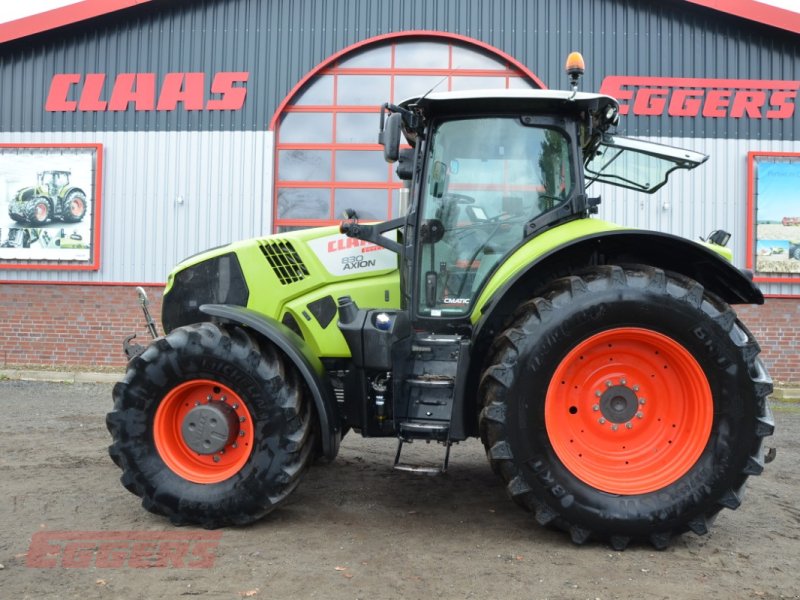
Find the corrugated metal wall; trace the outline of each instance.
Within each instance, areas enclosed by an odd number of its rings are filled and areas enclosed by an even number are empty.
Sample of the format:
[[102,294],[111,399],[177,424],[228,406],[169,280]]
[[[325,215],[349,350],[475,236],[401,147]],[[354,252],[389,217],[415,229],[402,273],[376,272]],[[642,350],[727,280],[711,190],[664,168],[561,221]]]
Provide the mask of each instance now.
[[[550,87],[566,87],[562,61],[570,50],[581,49],[589,65],[583,89],[596,91],[605,77],[614,74],[682,77],[793,80],[800,78],[800,46],[795,35],[677,0],[362,0],[222,0],[170,1],[159,0],[93,21],[96,31],[81,24],[0,46],[0,131],[106,130],[263,130],[283,98],[306,73],[337,51],[373,36],[397,31],[436,30],[467,35],[506,51],[533,70]],[[106,73],[104,95],[107,99],[116,73],[156,72],[159,81],[169,71],[206,73],[207,94],[212,74],[222,71],[249,71],[248,98],[242,111],[202,111],[44,112],[43,105],[53,73]],[[630,119],[625,126],[631,134],[754,139],[800,139],[800,119],[773,120],[745,119],[670,118],[665,116]]]
[[271,232],[273,135],[268,132],[185,132],[127,132],[4,134],[2,140],[9,143],[61,143],[98,142],[103,144],[104,161],[101,238],[101,267],[99,272],[0,270],[0,280],[122,282],[162,283],[173,266],[185,257],[211,247]]
[[[160,282],[174,262],[203,248],[271,231],[273,139],[265,130],[279,104],[302,77],[331,54],[370,37],[394,31],[439,30],[462,34],[495,46],[523,62],[550,87],[564,87],[563,60],[569,50],[582,49],[589,65],[583,89],[597,89],[606,75],[623,75],[800,80],[800,47],[797,36],[677,0],[299,0],[158,0],[98,19],[0,46],[0,141],[8,143],[41,142],[99,142],[105,145],[102,268],[97,274],[0,270],[0,279],[112,282]],[[746,153],[751,150],[800,151],[800,116],[772,122],[765,119],[624,117],[623,131],[708,152],[712,159],[689,176],[682,173],[653,197],[604,189],[603,216],[628,225],[667,231],[694,238],[721,227],[733,232],[737,264],[744,265]],[[52,76],[57,73],[106,73],[104,95],[107,100],[116,73],[154,72],[160,81],[166,72],[205,72],[207,88],[214,73],[221,71],[250,71],[246,104],[241,111],[199,111],[45,112],[44,104]],[[768,292],[800,294],[800,286],[765,286]]]

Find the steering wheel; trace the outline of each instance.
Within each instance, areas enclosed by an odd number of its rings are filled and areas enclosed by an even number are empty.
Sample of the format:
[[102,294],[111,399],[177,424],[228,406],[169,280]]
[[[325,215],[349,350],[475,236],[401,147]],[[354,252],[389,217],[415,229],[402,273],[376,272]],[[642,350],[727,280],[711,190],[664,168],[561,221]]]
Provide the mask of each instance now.
[[443,195],[442,200],[443,202],[448,201],[452,201],[458,204],[471,204],[475,203],[475,198],[464,194],[448,192]]

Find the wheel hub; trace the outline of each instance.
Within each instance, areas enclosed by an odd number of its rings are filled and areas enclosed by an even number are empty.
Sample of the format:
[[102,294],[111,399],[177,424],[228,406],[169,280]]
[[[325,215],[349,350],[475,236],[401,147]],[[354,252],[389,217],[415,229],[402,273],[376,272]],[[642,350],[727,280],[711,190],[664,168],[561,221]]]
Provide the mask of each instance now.
[[239,420],[234,410],[226,402],[212,401],[206,404],[198,404],[187,413],[182,422],[181,432],[184,442],[190,449],[199,454],[206,455],[214,454],[222,450],[236,439],[239,433]]
[[602,395],[599,402],[601,414],[609,421],[613,423],[625,423],[629,421],[636,415],[639,404],[639,399],[631,388],[624,385],[615,385],[608,388]]

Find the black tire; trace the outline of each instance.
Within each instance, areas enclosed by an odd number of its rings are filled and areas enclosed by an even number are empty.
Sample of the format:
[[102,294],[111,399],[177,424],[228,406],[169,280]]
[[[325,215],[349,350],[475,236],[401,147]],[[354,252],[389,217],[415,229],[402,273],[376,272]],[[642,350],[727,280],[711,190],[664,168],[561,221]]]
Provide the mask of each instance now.
[[[689,530],[704,535],[721,508],[738,508],[747,477],[763,471],[762,438],[772,434],[774,425],[766,398],[772,390],[771,381],[757,355],[760,347],[729,306],[705,290],[697,281],[649,267],[606,266],[553,282],[538,297],[520,306],[510,327],[497,337],[489,353],[478,391],[484,404],[480,417],[481,434],[491,465],[506,480],[508,493],[520,504],[534,512],[537,522],[569,531],[573,541],[580,544],[592,538],[609,542],[616,549],[624,549],[631,540],[647,540],[660,550],[667,546],[671,537]],[[610,493],[588,484],[567,468],[554,449],[546,424],[545,403],[553,374],[571,350],[599,332],[631,327],[657,332],[680,344],[699,365],[710,389],[713,415],[706,444],[698,441],[699,458],[686,464],[688,471],[673,482],[650,492],[630,494]],[[572,391],[577,399],[588,390]]]
[[68,223],[75,223],[81,221],[84,217],[87,211],[87,202],[86,195],[80,189],[74,189],[67,194],[63,200],[61,214],[61,221]]
[[52,215],[52,208],[48,199],[44,197],[37,197],[28,201],[26,205],[23,220],[28,223],[36,225],[41,225],[47,222]]
[[[141,355],[130,362],[124,380],[113,387],[114,410],[107,415],[106,423],[113,440],[108,453],[122,471],[121,482],[132,493],[142,498],[143,507],[153,513],[166,516],[176,525],[197,524],[207,528],[247,524],[259,519],[279,506],[295,488],[309,462],[314,445],[313,408],[295,371],[278,351],[268,343],[260,343],[240,328],[221,328],[209,322],[174,329],[168,336],[154,341]],[[181,384],[198,380],[213,380],[233,391],[245,404],[253,422],[253,444],[246,463],[233,475],[223,481],[211,483],[196,483],[181,476],[168,467],[155,444],[153,425],[157,408],[167,394]]]

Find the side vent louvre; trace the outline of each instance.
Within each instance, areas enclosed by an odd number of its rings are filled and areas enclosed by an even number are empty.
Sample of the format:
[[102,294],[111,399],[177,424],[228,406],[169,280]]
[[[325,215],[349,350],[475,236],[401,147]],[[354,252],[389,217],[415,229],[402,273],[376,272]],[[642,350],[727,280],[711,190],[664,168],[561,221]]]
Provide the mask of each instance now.
[[309,275],[309,271],[298,254],[289,241],[283,240],[263,240],[260,245],[261,250],[269,264],[272,268],[282,285],[286,285],[300,281],[304,279]]

